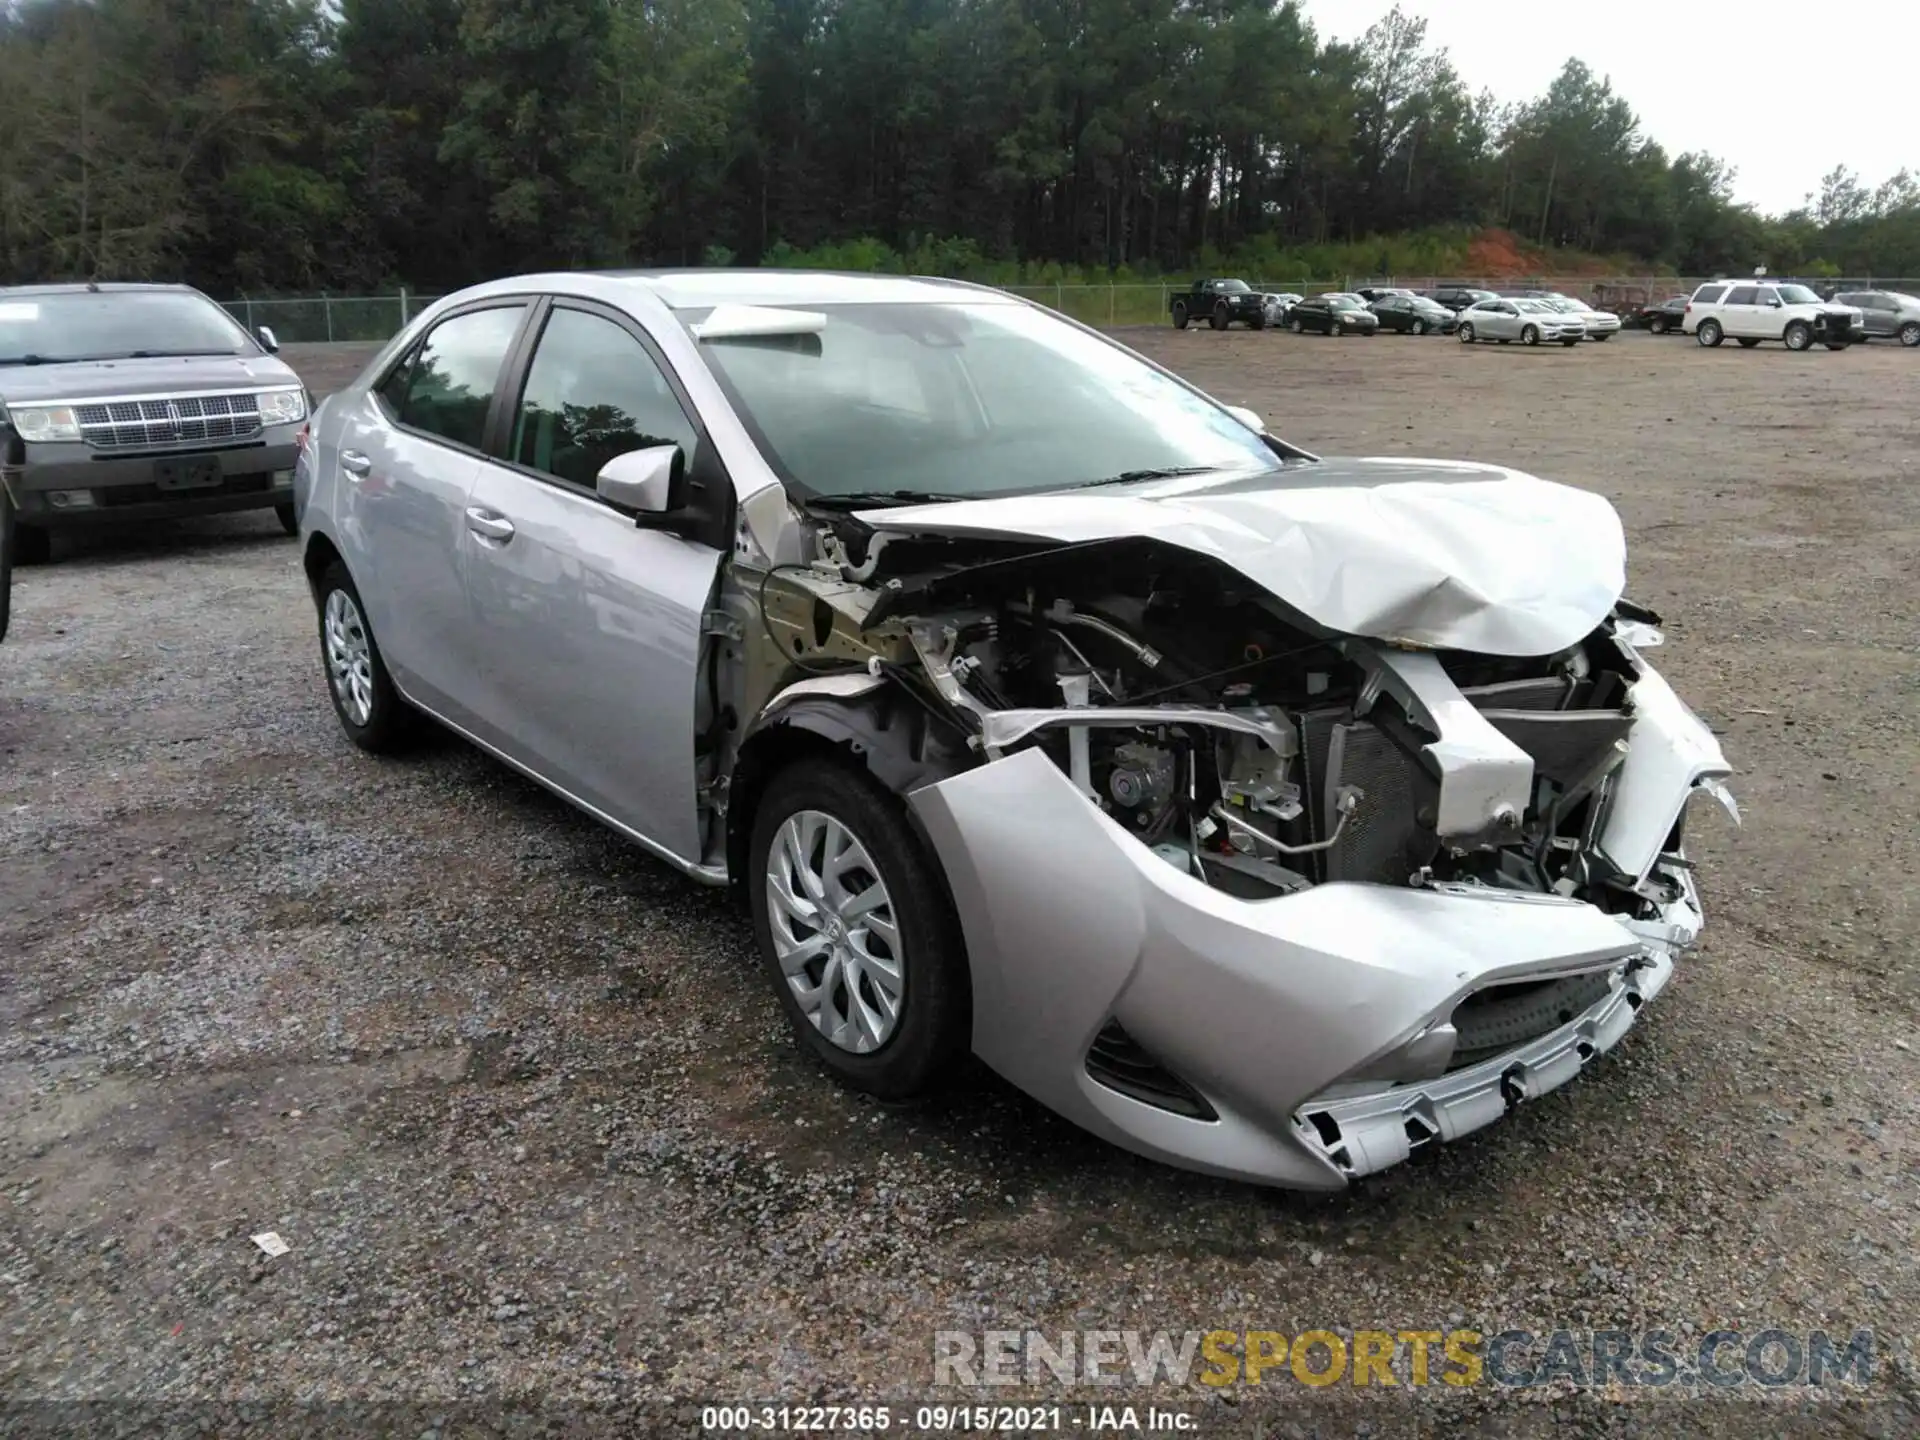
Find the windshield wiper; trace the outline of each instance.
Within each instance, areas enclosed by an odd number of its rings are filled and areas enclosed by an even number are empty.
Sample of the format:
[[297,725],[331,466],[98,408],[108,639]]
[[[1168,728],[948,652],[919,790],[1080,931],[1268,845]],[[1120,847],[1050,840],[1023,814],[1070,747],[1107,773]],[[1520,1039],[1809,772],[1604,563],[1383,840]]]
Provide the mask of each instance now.
[[0,357],[0,365],[37,365],[51,363],[65,363],[65,357],[53,357],[37,354],[24,354],[24,355]]
[[1202,465],[1172,467],[1146,468],[1125,471],[1112,476],[1080,482],[1060,488],[1069,489],[1090,488],[1161,479],[1165,479],[1210,473],[1218,467]]
[[122,358],[187,358],[221,356],[235,356],[238,352],[228,349],[149,350],[144,349],[127,352],[122,356],[96,357],[101,359]]
[[947,503],[979,498],[951,493],[895,489],[847,492],[812,496],[803,502],[807,508],[838,511],[846,511],[923,503]]

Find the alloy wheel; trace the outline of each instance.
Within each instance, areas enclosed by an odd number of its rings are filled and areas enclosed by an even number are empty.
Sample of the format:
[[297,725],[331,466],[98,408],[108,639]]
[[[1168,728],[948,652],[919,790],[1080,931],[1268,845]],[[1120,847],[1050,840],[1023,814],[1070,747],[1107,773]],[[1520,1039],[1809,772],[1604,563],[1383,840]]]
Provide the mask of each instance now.
[[767,855],[766,870],[769,927],[779,967],[803,1014],[832,1045],[856,1054],[869,1054],[887,1043],[899,1025],[905,993],[904,961],[893,904],[882,877],[863,843],[843,822],[820,810],[795,811],[781,826]]
[[371,644],[366,625],[354,600],[345,590],[336,588],[327,595],[324,611],[324,635],[328,678],[338,702],[352,724],[362,726],[368,725],[373,709],[373,677]]

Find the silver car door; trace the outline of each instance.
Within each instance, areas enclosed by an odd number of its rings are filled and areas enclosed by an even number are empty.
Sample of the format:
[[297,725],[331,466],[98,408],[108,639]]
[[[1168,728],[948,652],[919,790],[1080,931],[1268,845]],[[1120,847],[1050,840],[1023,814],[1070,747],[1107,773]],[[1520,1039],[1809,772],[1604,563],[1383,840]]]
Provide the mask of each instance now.
[[1499,302],[1489,308],[1484,326],[1484,333],[1496,339],[1512,339],[1517,337],[1519,328],[1517,308],[1507,302]]
[[492,303],[455,313],[436,324],[376,385],[358,397],[329,462],[337,466],[343,550],[388,667],[403,694],[457,723],[465,723],[472,645],[462,566],[466,550],[464,516],[507,357],[530,308],[526,299]]
[[660,529],[644,528],[597,497],[593,485],[600,468],[617,454],[653,445],[677,443],[691,464],[704,437],[657,351],[632,319],[582,301],[562,300],[546,314],[497,456],[484,462],[464,513],[468,596],[484,649],[477,664],[477,736],[576,801],[684,862],[698,863],[703,848],[696,809],[695,736],[707,721],[700,671],[702,623],[722,558],[716,548]]

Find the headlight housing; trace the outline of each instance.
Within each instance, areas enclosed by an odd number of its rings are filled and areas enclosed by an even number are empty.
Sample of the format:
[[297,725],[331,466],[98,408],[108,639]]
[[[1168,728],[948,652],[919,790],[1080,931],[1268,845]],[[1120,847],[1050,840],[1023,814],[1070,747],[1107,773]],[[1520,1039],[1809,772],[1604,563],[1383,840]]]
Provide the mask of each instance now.
[[7,408],[7,413],[11,424],[22,439],[30,443],[80,441],[83,437],[76,410],[69,406],[24,406]]
[[260,392],[256,398],[262,426],[278,426],[296,423],[305,419],[307,414],[306,398],[303,391],[299,389]]

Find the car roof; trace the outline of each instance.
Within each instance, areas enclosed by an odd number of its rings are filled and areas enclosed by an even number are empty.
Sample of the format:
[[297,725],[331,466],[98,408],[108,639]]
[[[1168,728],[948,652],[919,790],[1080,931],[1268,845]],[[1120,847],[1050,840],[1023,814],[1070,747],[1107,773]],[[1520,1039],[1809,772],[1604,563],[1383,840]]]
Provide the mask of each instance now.
[[815,304],[904,303],[1021,303],[1015,298],[990,287],[932,277],[900,276],[818,270],[788,270],[765,268],[688,268],[566,272],[527,275],[489,283],[485,290],[564,289],[587,281],[591,288],[631,286],[649,291],[670,309],[703,309],[726,303],[773,306]]
[[97,292],[161,292],[194,293],[191,287],[185,285],[139,282],[96,282],[74,281],[0,287],[0,295],[19,297],[26,296]]

